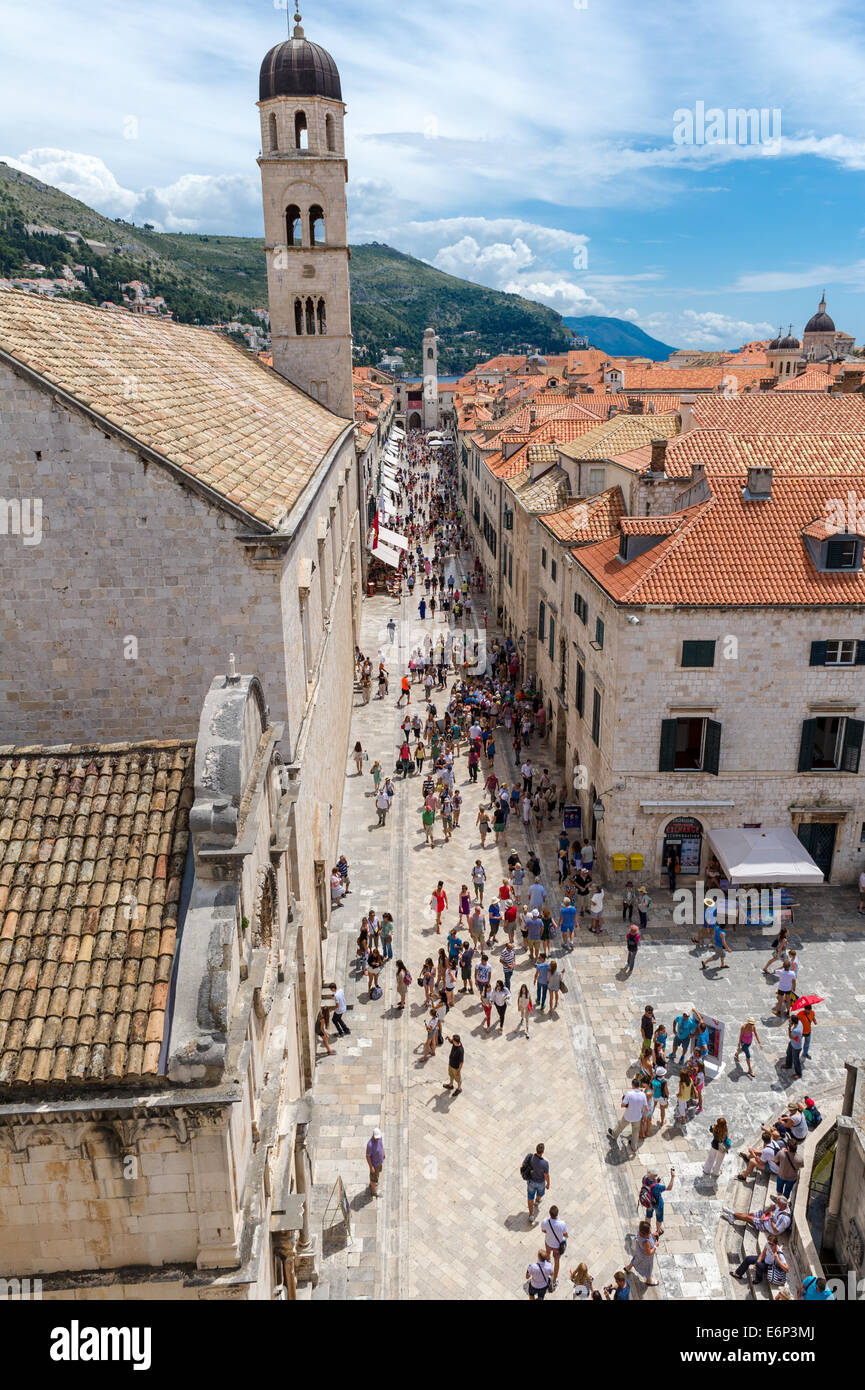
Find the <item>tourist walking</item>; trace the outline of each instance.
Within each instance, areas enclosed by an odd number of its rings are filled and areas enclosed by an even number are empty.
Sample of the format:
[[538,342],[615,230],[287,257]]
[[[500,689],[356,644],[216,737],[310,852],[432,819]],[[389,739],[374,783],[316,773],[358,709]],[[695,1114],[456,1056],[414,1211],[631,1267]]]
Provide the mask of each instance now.
[[724,1158],[731,1147],[731,1142],[728,1132],[727,1123],[725,1117],[720,1117],[710,1129],[711,1139],[710,1149],[703,1167],[704,1176],[718,1177],[721,1172]]
[[639,1223],[638,1232],[634,1240],[634,1253],[630,1261],[625,1267],[625,1273],[636,1273],[648,1287],[658,1286],[658,1281],[653,1275],[655,1255],[657,1250],[657,1237],[652,1235],[650,1220],[643,1219]]
[[744,1054],[747,1064],[748,1073],[752,1078],[754,1074],[751,1063],[751,1046],[755,1040],[762,1051],[762,1043],[759,1037],[754,1019],[749,1017],[740,1029],[738,1044],[734,1056],[734,1060],[737,1064],[740,1054]]
[[529,1019],[533,1008],[528,986],[524,983],[520,988],[517,1003],[518,1012],[523,1025],[525,1038],[529,1038]]
[[459,1033],[448,1037],[448,1041],[451,1045],[448,1063],[448,1074],[449,1080],[445,1084],[445,1089],[450,1089],[455,1086],[454,1095],[460,1094],[462,1090],[462,1071],[464,1060],[464,1050]]
[[384,1162],[386,1157],[384,1148],[382,1131],[378,1128],[374,1128],[371,1137],[366,1146],[366,1158],[370,1174],[369,1183],[373,1196],[378,1196],[378,1186]]
[[638,1147],[639,1143],[641,1125],[648,1108],[648,1102],[644,1091],[635,1084],[622,1096],[621,1103],[622,1115],[616,1127],[608,1129],[608,1136],[615,1141],[629,1124],[631,1128],[630,1144],[634,1151]]
[[499,1018],[499,1028],[500,1034],[504,1029],[504,1024],[507,1007],[511,997],[510,992],[505,986],[503,981],[498,981],[493,992],[493,1002]]
[[547,1259],[545,1250],[538,1250],[536,1261],[529,1264],[526,1271],[526,1278],[528,1282],[528,1295],[530,1300],[542,1301],[553,1284],[553,1264]]
[[559,1218],[559,1213],[557,1205],[551,1205],[548,1216],[541,1224],[541,1230],[545,1239],[547,1260],[552,1259],[553,1265],[552,1289],[556,1288],[558,1282],[560,1261],[567,1247],[568,1230],[565,1222]]
[[541,1200],[550,1187],[550,1166],[545,1157],[545,1145],[539,1142],[534,1152],[526,1155],[520,1171],[527,1184],[527,1196],[529,1220],[533,1224],[536,1219]]

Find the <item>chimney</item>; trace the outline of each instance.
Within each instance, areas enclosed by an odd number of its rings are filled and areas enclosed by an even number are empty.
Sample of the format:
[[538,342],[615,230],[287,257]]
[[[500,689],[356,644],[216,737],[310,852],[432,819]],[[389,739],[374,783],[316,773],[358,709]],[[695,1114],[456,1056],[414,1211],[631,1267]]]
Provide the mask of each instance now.
[[651,461],[650,468],[653,473],[665,473],[665,468],[667,441],[664,437],[660,439],[653,439],[651,442]]
[[681,433],[685,433],[695,428],[694,411],[694,406],[696,399],[696,395],[693,391],[680,394],[680,409]]
[[529,413],[529,422],[531,427],[535,426],[537,415],[536,409],[532,406]]
[[743,493],[744,500],[769,500],[771,496],[773,468],[764,466],[750,466],[747,472],[747,483]]
[[629,413],[632,415],[642,415],[644,412],[644,402],[641,398],[635,397],[633,398],[629,398],[628,405]]
[[615,417],[618,412],[618,406],[614,403],[610,405],[608,418],[611,419]]

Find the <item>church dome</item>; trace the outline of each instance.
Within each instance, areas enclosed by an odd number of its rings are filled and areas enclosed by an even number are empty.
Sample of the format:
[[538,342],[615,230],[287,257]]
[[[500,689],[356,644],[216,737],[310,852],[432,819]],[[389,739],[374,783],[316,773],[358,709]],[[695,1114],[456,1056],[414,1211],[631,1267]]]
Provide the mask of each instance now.
[[825,295],[821,300],[817,312],[808,322],[805,327],[804,333],[835,332],[835,325],[833,321],[826,311]]
[[266,55],[261,65],[259,101],[264,101],[283,96],[298,97],[316,96],[341,101],[342,96],[339,72],[331,55],[320,46],[307,40],[298,13],[292,38],[273,47]]

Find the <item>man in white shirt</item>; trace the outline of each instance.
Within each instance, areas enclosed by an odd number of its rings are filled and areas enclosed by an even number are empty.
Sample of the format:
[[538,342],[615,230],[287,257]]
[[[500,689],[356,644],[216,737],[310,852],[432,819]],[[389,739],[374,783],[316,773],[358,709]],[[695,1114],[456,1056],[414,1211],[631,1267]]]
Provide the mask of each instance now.
[[603,931],[603,915],[605,890],[600,885],[592,895],[590,901],[590,930],[597,935]]
[[385,826],[387,814],[390,808],[390,798],[383,786],[376,797],[376,807],[378,815],[378,826]]
[[634,1085],[622,1098],[621,1105],[623,1113],[617,1127],[608,1129],[608,1134],[611,1139],[617,1139],[629,1123],[631,1127],[631,1148],[636,1149],[639,1143],[640,1128],[642,1120],[648,1109],[648,1101],[644,1092]]
[[547,1258],[545,1250],[539,1250],[536,1262],[530,1263],[526,1272],[526,1276],[529,1286],[528,1291],[530,1300],[538,1299],[542,1302],[553,1283],[553,1266]]
[[552,1288],[555,1289],[558,1281],[560,1259],[566,1247],[568,1232],[565,1222],[559,1218],[558,1207],[554,1205],[549,1208],[549,1215],[541,1224],[541,1230],[544,1236],[546,1244],[546,1257],[553,1260],[553,1271]]
[[334,989],[334,1004],[333,1023],[338,1035],[342,1036],[349,1035],[351,1031],[343,1019],[347,1009],[347,1003],[343,987],[336,988],[335,983],[327,987]]
[[521,767],[521,772],[523,779],[523,789],[531,795],[532,789],[532,782],[534,771],[531,762],[527,759]]

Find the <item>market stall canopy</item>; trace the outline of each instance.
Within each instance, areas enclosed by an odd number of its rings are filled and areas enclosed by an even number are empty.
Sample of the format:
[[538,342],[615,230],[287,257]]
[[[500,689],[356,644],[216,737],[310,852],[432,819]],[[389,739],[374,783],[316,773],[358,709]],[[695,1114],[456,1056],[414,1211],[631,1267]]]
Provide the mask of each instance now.
[[399,551],[393,549],[386,545],[379,543],[377,547],[371,552],[376,558],[395,568],[399,566],[401,556]]
[[779,826],[762,829],[731,828],[706,831],[707,840],[717,856],[725,875],[732,885],[752,885],[776,883],[787,883],[801,886],[823,884],[824,875],[790,827]]
[[391,547],[402,550],[407,550],[409,547],[408,539],[399,533],[379,525],[379,545],[383,542]]

